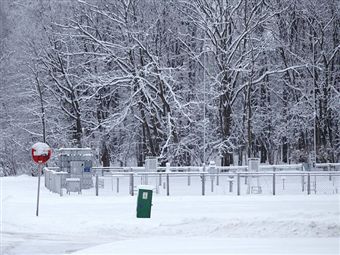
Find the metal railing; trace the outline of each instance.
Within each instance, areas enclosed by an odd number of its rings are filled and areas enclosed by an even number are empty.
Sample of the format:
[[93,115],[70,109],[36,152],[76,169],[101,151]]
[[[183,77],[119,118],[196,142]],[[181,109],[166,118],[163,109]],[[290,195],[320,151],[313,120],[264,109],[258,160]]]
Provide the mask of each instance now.
[[[303,164],[291,164],[273,165],[259,164],[259,171],[304,171]],[[204,172],[210,168],[208,164],[207,166],[179,166],[161,167],[157,167],[157,172]],[[93,167],[93,171],[102,173],[107,172],[117,172],[121,173],[132,172],[144,172],[146,171],[145,167]],[[315,167],[315,171],[340,171],[340,163],[317,163]],[[213,165],[220,173],[233,171],[239,172],[243,172],[248,171],[248,166],[217,166]],[[313,167],[311,170],[314,171]]]
[[[149,184],[154,186],[156,194],[165,195],[213,195],[217,194],[222,195],[270,194],[274,195],[291,194],[333,194],[340,193],[340,163],[326,163],[324,164],[316,164],[316,168],[323,171],[303,171],[303,164],[287,165],[259,165],[259,171],[253,172],[248,171],[248,166],[231,166],[227,167],[213,166],[158,167],[156,172],[147,172],[144,167],[93,167],[93,172],[95,180],[95,195],[128,194],[134,196],[137,190],[137,186],[141,184]],[[63,195],[63,190],[68,173],[64,172],[59,172],[57,168],[48,167],[44,169],[45,173],[45,186],[53,192]],[[90,190],[88,192],[94,192]]]
[[46,188],[55,193],[59,193],[61,197],[63,194],[63,188],[65,188],[65,181],[68,174],[67,172],[59,172],[46,167],[44,168],[45,186]]
[[340,193],[340,172],[334,171],[325,172],[321,171],[308,172],[304,171],[272,171],[250,172],[218,172],[213,174],[206,172],[108,172],[102,176],[96,175],[96,195],[102,194],[102,195],[115,193],[134,196],[137,189],[138,185],[143,184],[153,185],[156,194],[171,196],[169,195],[212,195],[216,194],[223,195],[269,194],[273,195],[294,194],[333,194]]

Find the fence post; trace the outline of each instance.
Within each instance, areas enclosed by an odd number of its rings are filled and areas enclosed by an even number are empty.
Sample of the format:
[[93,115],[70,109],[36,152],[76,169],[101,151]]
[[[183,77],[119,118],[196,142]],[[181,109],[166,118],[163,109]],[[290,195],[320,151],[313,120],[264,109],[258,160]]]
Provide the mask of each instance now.
[[133,173],[130,173],[130,182],[129,180],[130,188],[130,195],[133,196],[134,196],[134,177]]
[[239,197],[240,193],[240,173],[237,173],[237,194]]
[[276,195],[276,175],[274,171],[273,176],[273,195]]
[[48,188],[50,187],[48,187],[49,175],[48,171],[46,171],[45,169],[45,187]]
[[160,187],[159,183],[160,179],[159,181],[159,176],[158,178],[156,174],[155,178],[156,188],[156,194],[159,194],[159,185]]
[[96,174],[96,178],[95,181],[96,179],[95,184],[96,192],[96,196],[98,196],[99,192],[99,178],[97,172]]
[[119,177],[117,177],[117,193],[119,193]]
[[188,174],[187,185],[190,186],[191,185],[190,174],[191,170],[189,166],[188,170]]
[[211,192],[214,192],[214,181],[211,177]]
[[219,186],[219,177],[220,169],[217,169],[216,183],[217,186]]
[[162,174],[160,172],[159,177],[159,186],[163,185],[162,184]]
[[169,174],[166,175],[166,179],[167,185],[166,184],[167,188],[167,196],[169,196],[169,192],[170,194],[169,189]]
[[51,181],[50,172],[49,171],[45,171],[45,178],[48,180],[44,183],[47,184],[47,187],[50,191],[51,187],[50,189],[51,185]]
[[49,175],[49,189],[52,190],[52,187],[54,182],[52,172],[50,172]]
[[202,196],[206,195],[205,194],[205,174],[203,173],[201,174],[202,188]]
[[310,173],[308,173],[307,176],[307,194],[310,195],[311,188],[310,183],[311,185],[310,180]]
[[61,174],[59,175],[60,179],[60,191],[59,189],[60,193],[60,196],[63,196],[62,183],[62,178],[63,178]]
[[232,193],[233,191],[233,178],[230,176],[228,176],[229,188],[229,192]]
[[47,189],[47,184],[46,179],[47,181],[47,175],[45,167],[44,170],[44,180],[45,180],[44,184]]

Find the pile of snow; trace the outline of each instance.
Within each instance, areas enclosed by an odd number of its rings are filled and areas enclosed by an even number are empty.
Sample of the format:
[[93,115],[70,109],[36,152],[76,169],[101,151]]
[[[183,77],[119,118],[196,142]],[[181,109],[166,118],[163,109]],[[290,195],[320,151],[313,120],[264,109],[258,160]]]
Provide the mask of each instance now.
[[170,197],[154,195],[151,219],[136,219],[136,196],[111,196],[79,195],[75,193],[61,197],[57,194],[51,193],[42,186],[41,191],[39,217],[35,217],[37,178],[26,176],[18,177],[1,177],[1,254],[67,254],[75,252],[75,254],[158,254],[162,253],[179,254],[211,254],[215,253],[236,254],[339,254],[340,222],[340,199],[339,195],[255,196],[170,196]]

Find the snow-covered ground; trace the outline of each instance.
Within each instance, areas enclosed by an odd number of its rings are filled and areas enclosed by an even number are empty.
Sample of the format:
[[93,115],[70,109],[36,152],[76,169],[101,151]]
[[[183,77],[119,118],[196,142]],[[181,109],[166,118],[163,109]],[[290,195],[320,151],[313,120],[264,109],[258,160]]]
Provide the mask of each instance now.
[[227,196],[223,195],[207,196],[154,196],[151,219],[136,219],[136,197],[125,195],[116,196],[114,194],[96,197],[93,193],[79,195],[75,193],[61,197],[57,194],[51,193],[45,188],[42,180],[39,217],[35,217],[37,178],[27,176],[1,177],[1,255],[10,254],[83,254],[193,254],[340,254],[340,195],[283,195],[279,196],[259,195]]

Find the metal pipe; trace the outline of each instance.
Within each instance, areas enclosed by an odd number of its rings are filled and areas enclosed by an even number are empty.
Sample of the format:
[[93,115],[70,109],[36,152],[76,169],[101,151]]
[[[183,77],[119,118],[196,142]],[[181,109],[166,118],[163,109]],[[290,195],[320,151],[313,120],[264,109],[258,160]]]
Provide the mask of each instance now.
[[130,185],[130,192],[131,196],[134,196],[134,175],[132,172],[130,175],[129,173],[130,179],[129,183]]
[[206,195],[205,194],[205,174],[203,173],[201,174],[202,188],[202,196]]
[[100,195],[99,194],[99,178],[97,173],[96,175],[95,187],[96,189],[96,196]]
[[232,193],[233,191],[233,180],[229,179],[229,192]]
[[308,173],[307,176],[307,194],[310,195],[311,188],[310,183],[310,173]]
[[39,209],[40,193],[40,184],[41,174],[41,170],[42,164],[39,164],[38,167],[38,184],[37,199],[36,215],[37,217],[39,214]]
[[166,184],[167,190],[167,196],[171,195],[170,194],[169,189],[169,173],[168,175],[167,173],[166,178],[167,186]]
[[237,194],[239,197],[240,193],[240,173],[237,173]]
[[277,174],[273,173],[273,186],[272,184],[273,188],[273,195],[276,195],[276,175]]

